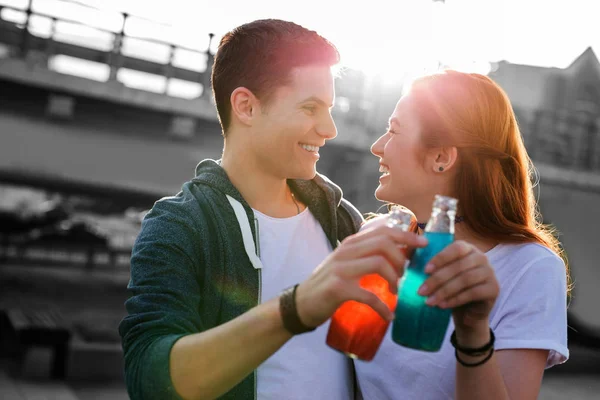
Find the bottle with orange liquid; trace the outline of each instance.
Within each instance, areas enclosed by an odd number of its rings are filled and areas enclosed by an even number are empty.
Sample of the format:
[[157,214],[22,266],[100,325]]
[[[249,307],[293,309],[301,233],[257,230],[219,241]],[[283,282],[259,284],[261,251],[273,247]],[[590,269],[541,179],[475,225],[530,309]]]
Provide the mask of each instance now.
[[[384,319],[368,305],[354,301],[347,301],[340,306],[332,316],[326,342],[331,347],[345,354],[350,357],[367,361],[372,360],[380,346],[390,323]],[[372,274],[363,277],[360,281],[360,286],[370,291],[376,295],[394,312],[397,300],[397,294],[391,292],[387,281],[378,274]],[[417,231],[417,221],[415,216],[410,210],[396,205],[390,212],[386,220],[387,225],[405,231]]]

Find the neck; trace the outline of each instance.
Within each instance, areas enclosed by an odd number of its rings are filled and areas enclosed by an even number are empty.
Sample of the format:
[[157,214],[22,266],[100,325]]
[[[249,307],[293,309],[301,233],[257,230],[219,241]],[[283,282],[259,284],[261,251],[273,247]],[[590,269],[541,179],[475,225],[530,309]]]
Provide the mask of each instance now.
[[467,242],[473,245],[481,251],[486,252],[490,250],[498,244],[498,242],[492,239],[486,238],[476,234],[476,233],[471,230],[467,222],[463,222],[455,225],[455,240],[459,240]]
[[303,208],[298,199],[294,199],[285,179],[262,167],[253,156],[246,151],[241,151],[226,143],[223,153],[221,163],[230,180],[246,201],[252,208],[266,215],[276,218],[286,218],[298,214]]
[[[425,226],[430,218],[435,197],[436,194],[453,197],[449,190],[445,190],[441,187],[441,183],[436,186],[437,189],[429,194],[424,194],[420,196],[406,199],[406,204],[402,204],[409,208],[415,215],[421,229],[424,230]],[[460,201],[456,215],[460,215]]]

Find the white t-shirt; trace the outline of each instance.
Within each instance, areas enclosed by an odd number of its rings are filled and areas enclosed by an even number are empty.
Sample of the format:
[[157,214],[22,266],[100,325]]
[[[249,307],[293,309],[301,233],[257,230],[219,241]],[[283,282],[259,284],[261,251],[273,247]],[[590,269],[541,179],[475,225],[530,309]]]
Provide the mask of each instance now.
[[[351,372],[352,365],[349,359],[326,345],[326,339],[329,323],[325,323],[314,331],[295,336],[261,365],[257,369],[257,384],[258,398],[278,400],[310,399],[345,400],[353,398],[353,384]],[[254,210],[259,226],[260,259],[262,263],[262,281],[261,302],[266,301],[279,295],[282,290],[308,278],[316,267],[330,254],[332,248],[320,224],[307,208],[298,215],[290,218],[272,218]]]
[[[500,284],[500,293],[490,315],[490,325],[496,336],[495,349],[545,349],[550,351],[545,368],[567,361],[569,354],[567,346],[566,277],[565,266],[562,260],[546,247],[533,243],[523,244],[500,244],[486,253]],[[392,341],[389,331],[375,357],[371,362],[355,361],[358,380],[364,398],[381,400],[398,398],[426,400],[431,399],[454,399],[456,363],[450,336],[455,326],[451,319],[443,345],[439,352],[433,353],[409,349],[398,345]]]

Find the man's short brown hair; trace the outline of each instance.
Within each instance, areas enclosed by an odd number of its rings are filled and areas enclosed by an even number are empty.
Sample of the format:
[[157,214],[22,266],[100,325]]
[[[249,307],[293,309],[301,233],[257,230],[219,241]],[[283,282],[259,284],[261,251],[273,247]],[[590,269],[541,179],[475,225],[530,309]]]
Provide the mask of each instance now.
[[312,65],[335,66],[339,61],[339,53],[335,46],[317,33],[291,22],[273,19],[266,19],[251,22],[240,26],[225,34],[221,40],[214,61],[211,78],[213,94],[224,136],[231,123],[231,107],[230,98],[233,91],[239,87],[247,87],[263,104],[268,104],[270,97],[276,89],[289,83],[291,69],[298,67]]

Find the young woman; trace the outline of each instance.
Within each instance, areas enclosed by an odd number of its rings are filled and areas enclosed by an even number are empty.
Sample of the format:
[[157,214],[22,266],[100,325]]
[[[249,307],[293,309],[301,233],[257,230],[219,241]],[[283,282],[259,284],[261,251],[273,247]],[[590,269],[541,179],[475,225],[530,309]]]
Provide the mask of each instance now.
[[[457,197],[458,206],[455,242],[432,259],[428,270],[431,274],[420,289],[430,305],[452,309],[452,318],[442,350],[432,353],[413,350],[396,345],[388,335],[372,362],[356,362],[357,376],[364,399],[509,399],[537,399],[544,370],[568,359],[566,313],[568,285],[568,271],[562,258],[559,243],[550,230],[541,224],[530,179],[531,165],[508,96],[487,76],[448,71],[418,79],[399,101],[391,117],[388,131],[374,143],[371,150],[380,160],[380,184],[376,191],[377,199],[405,206],[413,211],[420,223],[427,222],[435,194]],[[475,356],[469,350],[487,346],[487,350]],[[364,225],[376,224],[377,219]],[[455,341],[450,340],[454,331]]]

